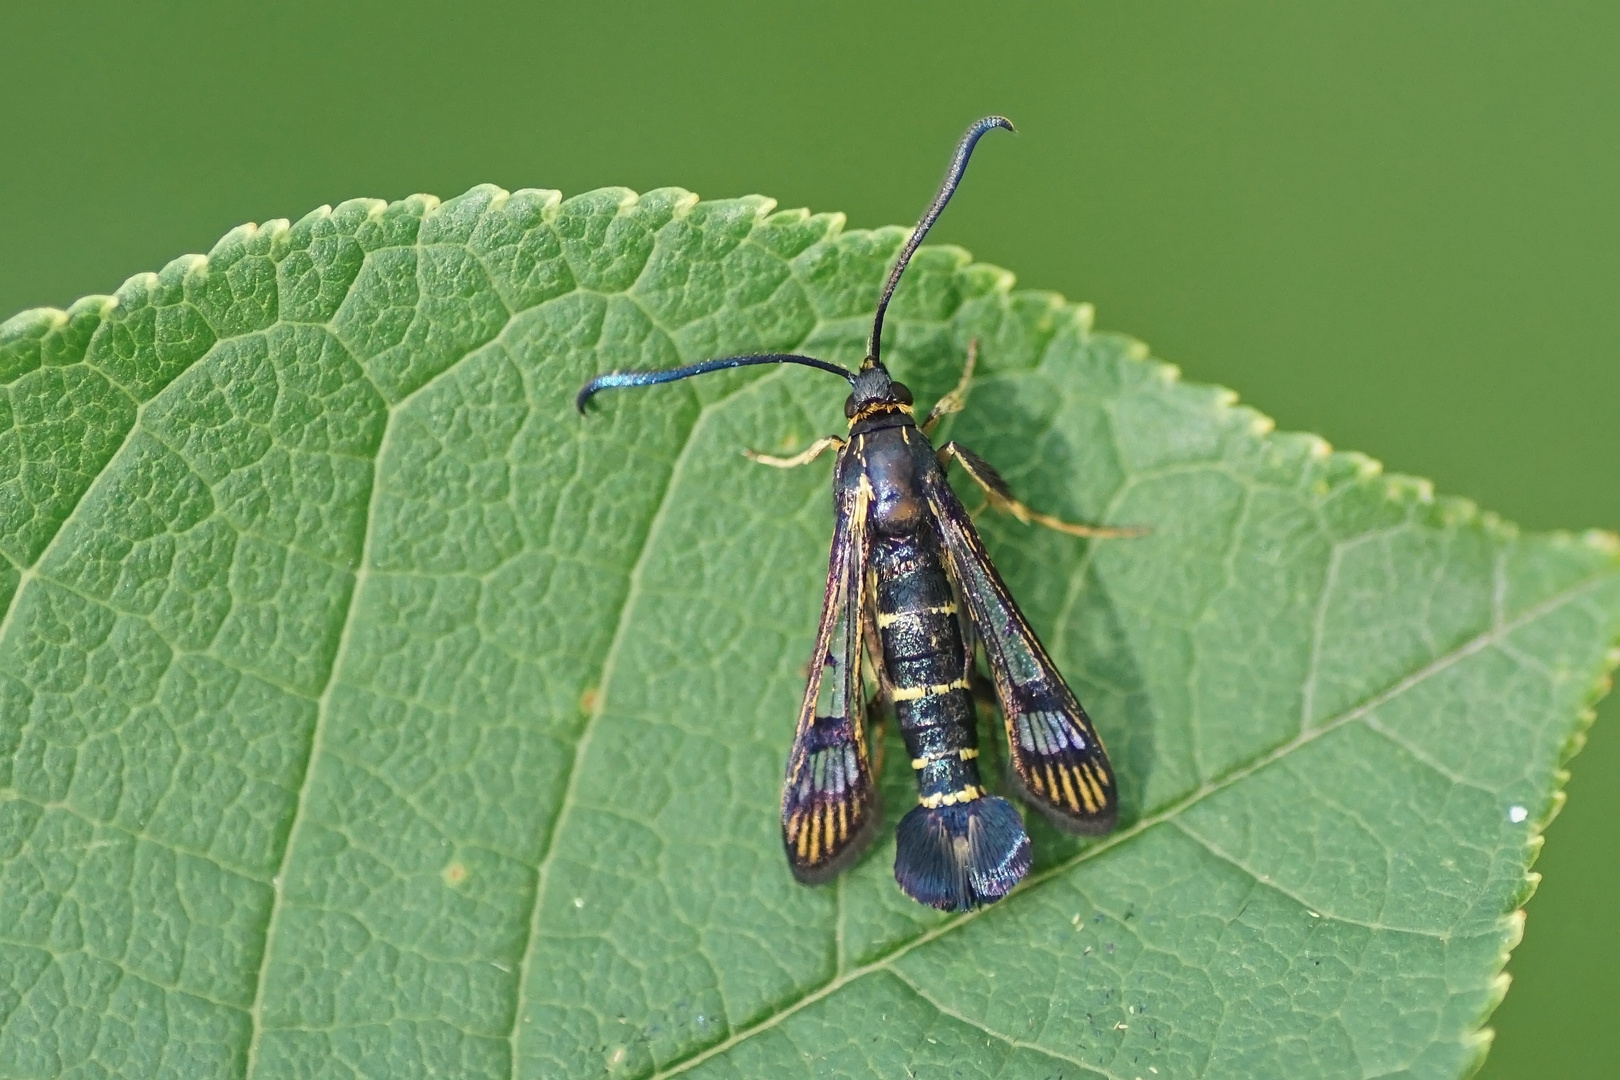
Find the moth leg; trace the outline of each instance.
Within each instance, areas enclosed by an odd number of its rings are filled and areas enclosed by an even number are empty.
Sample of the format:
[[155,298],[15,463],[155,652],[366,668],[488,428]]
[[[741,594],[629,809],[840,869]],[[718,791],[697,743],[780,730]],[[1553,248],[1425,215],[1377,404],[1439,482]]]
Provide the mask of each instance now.
[[1102,527],[1066,522],[1054,517],[1034,511],[1014,498],[1004,480],[990,465],[953,440],[941,447],[937,454],[942,468],[947,468],[952,458],[959,462],[965,471],[985,492],[991,505],[1011,514],[1021,522],[1039,524],[1067,534],[1080,537],[1104,538],[1135,537],[1143,534],[1148,530],[1140,527]]
[[1009,764],[1002,750],[1002,740],[992,735],[985,737],[985,732],[995,732],[1000,725],[999,702],[993,681],[979,670],[976,663],[968,668],[969,691],[973,704],[976,723],[983,726],[979,727],[979,755],[984,775],[1000,777],[1004,791],[1015,790],[1005,777]]
[[[867,702],[864,714],[868,720],[868,741],[871,748],[872,776],[881,777],[887,721],[892,711],[892,691],[883,663],[873,607],[869,604],[863,614],[864,644],[869,665],[867,669],[873,676],[873,690]],[[866,595],[875,597],[875,583]]]
[[878,690],[872,694],[866,706],[868,744],[870,748],[871,772],[874,777],[881,777],[887,727],[888,712],[885,706],[886,696],[884,690]]
[[999,708],[994,683],[975,666],[970,667],[968,676],[970,693],[976,705],[983,709],[994,711]]
[[809,463],[830,448],[842,450],[845,445],[845,440],[837,436],[828,436],[814,442],[805,450],[794,456],[784,458],[762,453],[749,449],[743,451],[745,456],[758,463],[779,468],[789,468],[801,466]]
[[970,341],[962,374],[957,385],[949,392],[937,401],[922,424],[921,429],[924,434],[929,434],[938,421],[947,415],[962,411],[965,406],[965,394],[971,382],[978,355],[978,339],[974,338]]

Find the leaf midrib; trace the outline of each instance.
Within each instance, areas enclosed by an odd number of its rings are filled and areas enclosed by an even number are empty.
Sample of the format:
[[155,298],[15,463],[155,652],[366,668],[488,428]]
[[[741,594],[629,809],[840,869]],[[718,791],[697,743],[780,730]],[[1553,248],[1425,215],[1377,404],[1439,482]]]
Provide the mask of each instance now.
[[[1175,802],[1044,871],[1030,875],[1009,900],[1008,904],[1093,858],[1121,846],[1158,825],[1176,821],[1185,811],[1334,731],[1364,717],[1382,705],[1488,647],[1517,630],[1555,612],[1605,583],[1613,576],[1602,572],[1543,601],[1512,619],[1499,623],[1333,718],[1308,729],[1249,762],[1207,783]],[[666,1080],[685,1072],[751,1038],[773,1028],[795,1014],[865,976],[884,970],[899,975],[893,965],[911,952],[953,932],[989,912],[1003,909],[1001,905],[966,912],[902,942],[880,957],[834,977],[731,1036],[648,1075],[645,1080]],[[974,1025],[999,1038],[1006,1039],[980,1024]]]

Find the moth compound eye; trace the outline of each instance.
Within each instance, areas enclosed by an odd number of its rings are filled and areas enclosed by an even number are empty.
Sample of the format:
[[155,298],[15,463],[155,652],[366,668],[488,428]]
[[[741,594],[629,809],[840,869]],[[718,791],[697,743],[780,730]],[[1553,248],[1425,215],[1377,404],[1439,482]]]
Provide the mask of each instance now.
[[844,407],[844,413],[847,419],[853,419],[857,412],[857,406],[855,397],[852,393],[846,400]]
[[909,389],[904,383],[894,382],[891,385],[891,392],[895,401],[901,404],[908,405],[913,404],[913,395]]

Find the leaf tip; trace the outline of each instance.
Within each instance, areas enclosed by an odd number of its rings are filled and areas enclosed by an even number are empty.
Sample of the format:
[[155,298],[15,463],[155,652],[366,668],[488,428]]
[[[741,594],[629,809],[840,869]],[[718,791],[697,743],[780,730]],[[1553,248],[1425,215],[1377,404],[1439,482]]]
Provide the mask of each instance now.
[[1606,696],[1612,690],[1613,684],[1613,679],[1610,671],[1605,671],[1595,682],[1593,693],[1594,699],[1600,699]]
[[262,224],[253,222],[246,222],[229,229],[212,248],[209,256],[203,256],[205,262],[215,257],[216,254],[252,240],[262,234],[272,238],[287,230],[288,226],[286,219],[270,219]]
[[700,202],[700,197],[695,193],[683,188],[671,186],[653,189],[642,194],[624,188],[625,196],[622,200],[619,207],[621,213],[645,200],[653,200],[655,205],[662,203],[667,205],[673,218],[677,220],[688,216]]
[[1582,542],[1594,550],[1610,556],[1620,554],[1620,535],[1610,531],[1599,529],[1585,530],[1581,535]]
[[426,193],[415,193],[400,201],[403,205],[418,216],[425,217],[431,214],[441,205],[441,201],[437,196]]
[[549,222],[553,221],[562,202],[562,192],[556,189],[542,188],[523,188],[509,194],[508,199],[515,198],[532,202],[538,206],[542,220]]
[[[1392,474],[1387,478],[1385,489],[1387,497],[1396,502],[1415,501],[1421,503],[1428,503],[1434,501],[1434,492],[1432,483],[1426,479],[1398,474]],[[1382,466],[1380,462],[1379,467],[1381,472]]]
[[1357,480],[1366,481],[1372,480],[1382,475],[1383,471],[1383,463],[1357,451],[1345,451],[1340,453],[1340,457],[1350,463]]
[[[1584,718],[1579,718],[1577,722],[1581,726],[1572,732],[1559,749],[1558,761],[1562,764],[1571,760],[1583,750],[1587,741],[1586,729],[1588,725]],[[1557,770],[1567,778],[1567,770]],[[1558,775],[1555,774],[1555,783]]]
[[801,224],[809,220],[811,215],[807,207],[779,209],[769,216],[767,224],[784,226]]
[[[1463,1049],[1469,1054],[1469,1060],[1458,1075],[1473,1075],[1483,1064],[1494,1041],[1496,1031],[1492,1028],[1483,1026],[1470,1033],[1466,1033],[1462,1038]],[[1505,985],[1493,1001],[1487,1001],[1484,1015],[1489,1015],[1500,1003],[1502,994],[1506,993]],[[1494,985],[1490,990],[1495,991]]]
[[[1505,997],[1511,983],[1511,976],[1505,971],[1501,971],[1486,984],[1488,1007],[1494,1011]],[[1483,1043],[1488,1046],[1494,1037],[1494,1030],[1488,1027],[1482,1027],[1470,1036],[1464,1036],[1477,1044],[1483,1034]],[[1518,920],[1518,925],[1522,927],[1523,922],[1522,918]]]
[[1467,498],[1452,496],[1434,497],[1432,483],[1429,487],[1429,498],[1425,502],[1432,501],[1436,509],[1436,517],[1440,526],[1447,529],[1476,525],[1481,525],[1489,531],[1495,531],[1492,523],[1483,520],[1484,516],[1476,503]]
[[1520,534],[1519,528],[1515,523],[1505,520],[1496,513],[1491,511],[1480,511],[1479,516],[1480,525],[1492,535],[1505,542],[1511,542],[1517,539]]
[[[1569,778],[1569,770],[1560,768],[1554,771],[1555,789],[1549,797],[1545,811],[1537,825],[1537,841],[1541,841],[1541,834],[1561,813],[1567,801],[1567,794],[1564,788]],[[1541,879],[1536,875],[1537,883]]]

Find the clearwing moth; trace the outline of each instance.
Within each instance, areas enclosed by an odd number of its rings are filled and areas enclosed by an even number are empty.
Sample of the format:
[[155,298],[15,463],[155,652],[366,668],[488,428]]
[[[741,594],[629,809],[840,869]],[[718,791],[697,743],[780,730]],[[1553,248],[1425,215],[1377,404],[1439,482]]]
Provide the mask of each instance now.
[[[576,395],[580,412],[599,390],[669,382],[716,370],[763,364],[799,364],[838,374],[850,382],[848,439],[828,435],[789,459],[748,452],[754,461],[783,468],[807,464],[828,449],[837,449],[833,489],[835,520],[823,609],[787,768],[782,801],[783,840],[791,872],[803,884],[828,882],[857,860],[876,834],[879,814],[867,709],[892,709],[915,772],[919,802],[898,823],[894,876],[906,895],[947,912],[968,910],[1003,898],[1030,871],[1032,846],[1014,805],[986,790],[979,772],[975,652],[982,648],[1007,731],[1010,787],[1064,832],[1095,835],[1111,831],[1119,815],[1115,775],[1092,723],[1019,610],[945,474],[953,458],[984,489],[992,506],[1080,537],[1122,536],[1135,531],[1068,524],[1023,506],[989,465],[954,441],[935,450],[927,435],[943,416],[961,410],[977,352],[971,344],[961,382],[917,425],[910,389],[891,378],[879,356],[884,312],[911,257],[952,196],[980,137],[994,128],[1014,129],[1007,118],[992,115],[972,124],[958,144],[941,187],[903,248],[879,296],[866,356],[858,372],[809,356],[773,353],[730,356],[668,370],[612,372],[590,380]],[[877,693],[867,704],[861,658],[873,655]]]

